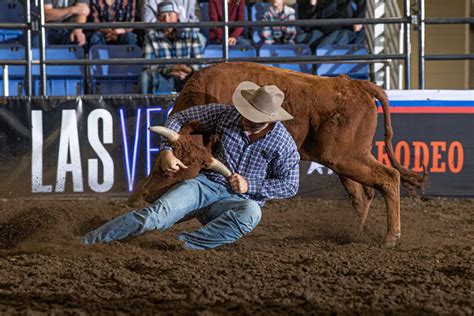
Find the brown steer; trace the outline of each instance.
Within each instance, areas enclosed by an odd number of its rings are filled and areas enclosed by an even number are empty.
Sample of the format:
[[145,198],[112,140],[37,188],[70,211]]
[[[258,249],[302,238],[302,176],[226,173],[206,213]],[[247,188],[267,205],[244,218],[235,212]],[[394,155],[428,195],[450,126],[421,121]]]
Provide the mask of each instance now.
[[[373,83],[361,80],[351,80],[345,76],[334,78],[321,77],[252,63],[234,62],[214,65],[203,69],[195,74],[187,81],[176,102],[173,112],[181,111],[192,106],[213,103],[231,104],[233,91],[241,81],[251,81],[259,85],[277,85],[285,94],[284,109],[296,118],[283,123],[293,137],[299,149],[302,159],[318,162],[328,167],[338,174],[351,199],[358,216],[360,230],[364,226],[370,205],[374,197],[374,189],[379,190],[385,199],[387,210],[387,231],[383,242],[385,246],[394,246],[400,237],[400,180],[410,194],[416,194],[416,188],[421,189],[426,177],[405,169],[396,161],[391,141],[393,134],[390,117],[388,100],[384,91]],[[376,160],[371,153],[372,144],[377,122],[377,107],[375,98],[381,102],[384,114],[385,138],[386,149],[393,167],[384,165]]]

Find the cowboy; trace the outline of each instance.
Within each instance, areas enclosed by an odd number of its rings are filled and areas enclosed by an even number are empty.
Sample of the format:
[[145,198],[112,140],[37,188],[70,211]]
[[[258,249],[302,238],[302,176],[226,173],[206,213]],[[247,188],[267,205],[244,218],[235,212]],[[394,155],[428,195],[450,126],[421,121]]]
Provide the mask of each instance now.
[[[260,87],[254,83],[245,81],[240,83],[234,92],[232,100],[234,106],[219,104],[211,104],[192,107],[170,116],[165,126],[177,133],[185,123],[192,121],[200,121],[207,130],[221,134],[221,144],[212,154],[233,172],[229,178],[209,170],[201,172],[196,178],[180,182],[152,204],[142,209],[118,217],[82,237],[84,243],[110,242],[141,234],[147,231],[159,229],[163,231],[177,222],[195,217],[204,225],[193,232],[181,232],[177,238],[182,241],[184,248],[198,250],[209,249],[234,242],[250,232],[261,220],[261,208],[267,199],[274,199],[290,197],[296,194],[299,186],[299,162],[300,158],[295,142],[281,122],[294,118],[282,108],[284,93],[274,85]],[[169,172],[175,172],[188,167],[175,157],[168,141],[163,138],[161,146],[162,169]]]

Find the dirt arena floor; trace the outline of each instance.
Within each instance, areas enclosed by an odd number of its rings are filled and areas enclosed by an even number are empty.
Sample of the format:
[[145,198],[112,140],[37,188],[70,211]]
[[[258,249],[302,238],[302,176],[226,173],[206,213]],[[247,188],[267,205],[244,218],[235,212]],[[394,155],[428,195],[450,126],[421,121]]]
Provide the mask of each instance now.
[[184,251],[175,237],[178,232],[199,227],[196,220],[179,224],[164,233],[154,232],[122,242],[90,246],[81,245],[75,236],[94,228],[106,220],[127,210],[122,200],[100,200],[46,201],[3,200],[0,205],[0,313],[43,314],[194,314],[203,315],[232,314],[270,314],[401,315],[474,315],[473,247],[474,243],[474,200],[436,199],[402,200],[402,242],[397,248],[387,250],[380,247],[386,220],[384,202],[378,198],[373,204],[365,233],[359,237],[352,232],[352,212],[347,200],[296,199],[266,203],[262,222],[252,233],[235,244],[208,251]]

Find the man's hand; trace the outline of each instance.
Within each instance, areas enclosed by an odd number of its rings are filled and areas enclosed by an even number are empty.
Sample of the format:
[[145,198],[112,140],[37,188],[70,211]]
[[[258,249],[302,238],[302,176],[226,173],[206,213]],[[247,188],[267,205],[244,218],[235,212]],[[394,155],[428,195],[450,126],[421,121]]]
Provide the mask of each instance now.
[[72,31],[70,35],[70,40],[73,44],[75,42],[80,46],[84,46],[86,43],[87,42],[86,37],[82,30],[78,29],[76,29]]
[[182,64],[177,64],[179,65],[173,65],[171,69],[171,75],[181,80],[183,80],[191,74],[193,70],[192,69],[192,68],[186,65]]
[[82,15],[87,16],[90,14],[90,10],[88,5],[82,4],[78,4],[71,7],[72,15]]
[[178,171],[182,168],[185,169],[189,168],[185,165],[177,158],[175,156],[171,150],[162,150],[160,153],[161,162],[161,166],[162,170],[169,172],[173,172],[174,173]]
[[360,32],[363,26],[362,24],[356,24],[354,25],[353,26],[353,31],[356,32]]
[[118,35],[115,31],[114,29],[109,29],[105,34],[105,35],[106,42],[114,42],[118,40]]
[[242,176],[236,173],[234,173],[228,178],[229,180],[230,185],[233,191],[237,193],[246,193],[248,190],[248,184],[246,179]]
[[235,45],[236,45],[237,41],[237,39],[233,37],[229,37],[228,41],[228,45],[232,46]]
[[315,5],[317,4],[317,0],[310,0],[310,3],[309,4],[314,6]]

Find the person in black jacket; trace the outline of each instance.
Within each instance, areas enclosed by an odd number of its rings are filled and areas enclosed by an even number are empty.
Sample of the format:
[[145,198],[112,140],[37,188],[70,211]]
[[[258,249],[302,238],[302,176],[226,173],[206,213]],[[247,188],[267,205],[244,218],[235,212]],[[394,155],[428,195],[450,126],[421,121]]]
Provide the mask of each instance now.
[[[364,18],[366,9],[366,0],[305,0],[298,3],[298,19],[325,19],[348,18]],[[329,44],[363,44],[365,39],[365,30],[361,24],[354,25],[330,25],[302,27],[303,32],[297,36],[296,43],[304,43],[310,45],[313,51],[318,45]]]

